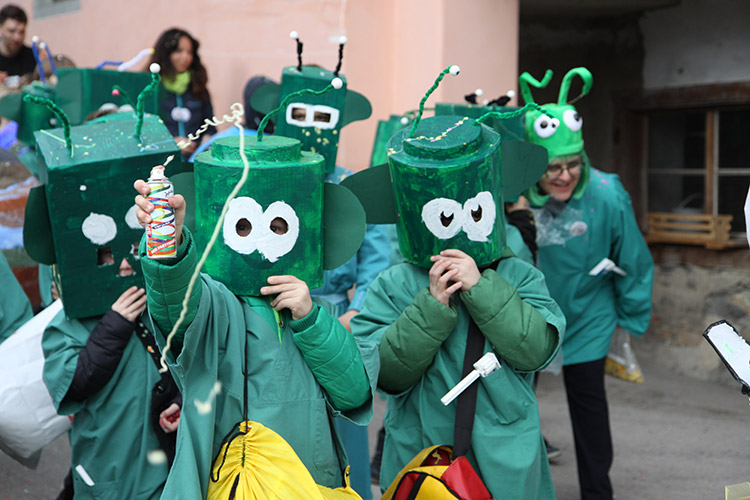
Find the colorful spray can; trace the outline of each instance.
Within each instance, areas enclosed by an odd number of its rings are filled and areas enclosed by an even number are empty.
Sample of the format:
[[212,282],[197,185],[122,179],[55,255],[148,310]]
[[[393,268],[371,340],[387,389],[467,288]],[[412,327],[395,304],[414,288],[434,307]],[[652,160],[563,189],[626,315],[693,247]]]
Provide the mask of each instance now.
[[146,226],[147,236],[147,256],[152,259],[171,258],[176,256],[175,214],[168,202],[170,196],[174,194],[173,185],[164,174],[166,165],[173,159],[171,155],[163,165],[153,166],[147,183],[151,189],[147,198],[155,207],[151,215],[152,221]]

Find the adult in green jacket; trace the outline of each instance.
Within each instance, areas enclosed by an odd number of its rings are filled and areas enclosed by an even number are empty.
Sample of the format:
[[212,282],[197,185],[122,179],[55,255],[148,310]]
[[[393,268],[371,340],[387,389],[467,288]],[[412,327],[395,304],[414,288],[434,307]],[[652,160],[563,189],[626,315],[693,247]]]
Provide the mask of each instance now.
[[0,251],[0,282],[4,283],[4,288],[0,296],[0,344],[11,335],[21,326],[33,316],[30,304],[28,298],[16,279],[4,255]]
[[[567,329],[562,343],[564,380],[573,430],[582,499],[612,499],[612,486],[608,475],[613,456],[606,395],[604,385],[604,364],[616,326],[620,326],[635,336],[640,336],[647,330],[650,318],[653,271],[652,258],[635,219],[629,196],[616,176],[592,168],[583,148],[582,120],[573,106],[566,103],[569,86],[573,76],[580,76],[584,83],[583,94],[588,93],[593,78],[586,68],[574,68],[564,77],[558,103],[542,106],[549,114],[530,113],[526,115],[527,140],[546,147],[550,154],[550,162],[544,176],[525,193],[535,211],[538,249],[538,265],[546,278],[550,293],[564,311],[567,321]],[[532,100],[527,84],[544,87],[552,77],[550,71],[541,83],[526,73],[521,76],[522,94],[527,101]],[[620,269],[593,274],[589,273],[606,257]]]
[[492,350],[499,356],[502,367],[480,381],[472,440],[468,457],[495,498],[551,499],[555,496],[540,430],[537,402],[533,389],[533,373],[552,359],[558,347],[558,333],[565,330],[565,318],[547,292],[542,274],[530,265],[513,256],[500,259],[497,271],[487,268],[473,287],[447,306],[431,295],[429,271],[410,264],[397,265],[382,273],[369,289],[363,311],[352,320],[355,336],[379,342],[381,367],[379,387],[390,395],[385,420],[386,435],[381,470],[381,485],[388,486],[403,466],[424,447],[453,442],[455,407],[441,404],[440,399],[460,380],[470,318],[474,319],[485,338],[484,352]]
[[[310,303],[308,310],[300,312],[297,306],[273,308],[285,299],[233,294],[221,283],[202,273],[200,281],[189,298],[188,314],[167,354],[167,361],[183,394],[185,403],[181,414],[176,457],[161,498],[205,499],[213,464],[224,438],[243,418],[243,371],[247,369],[248,419],[259,422],[276,432],[289,443],[318,484],[334,488],[342,485],[342,469],[336,449],[337,436],[332,431],[330,416],[341,416],[364,426],[371,419],[373,389],[378,370],[376,346],[370,342],[356,342],[330,311],[316,303]],[[197,250],[190,231],[181,227],[183,204],[176,207],[177,233],[182,239],[175,258],[156,260],[146,259],[145,236],[140,249],[142,266],[147,286],[149,306],[159,339],[164,346],[164,337],[172,328],[182,308],[181,303],[198,260]],[[141,196],[136,201],[142,209],[148,210],[148,203]],[[141,193],[148,192],[148,186],[136,183]],[[148,222],[148,215],[140,210],[139,219]],[[222,389],[216,395],[213,389],[218,380]],[[244,355],[246,346],[249,354],[247,368]],[[271,284],[266,291],[278,293]]]

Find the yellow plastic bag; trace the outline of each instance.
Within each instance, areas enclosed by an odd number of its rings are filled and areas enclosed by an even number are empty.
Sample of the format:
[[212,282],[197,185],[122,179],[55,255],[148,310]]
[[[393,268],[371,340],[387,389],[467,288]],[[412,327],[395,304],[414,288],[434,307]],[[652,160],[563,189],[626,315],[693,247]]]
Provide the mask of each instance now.
[[633,383],[639,384],[644,381],[641,369],[630,344],[630,334],[626,331],[618,327],[615,332],[607,358],[605,362],[605,373],[611,376]]
[[316,484],[309,472],[290,445],[277,433],[257,422],[247,421],[239,424],[237,433],[222,446],[213,467],[206,500],[230,500],[234,499],[283,500],[295,499],[304,500],[361,500],[361,497],[349,486],[349,466],[344,473],[345,486],[333,489]]

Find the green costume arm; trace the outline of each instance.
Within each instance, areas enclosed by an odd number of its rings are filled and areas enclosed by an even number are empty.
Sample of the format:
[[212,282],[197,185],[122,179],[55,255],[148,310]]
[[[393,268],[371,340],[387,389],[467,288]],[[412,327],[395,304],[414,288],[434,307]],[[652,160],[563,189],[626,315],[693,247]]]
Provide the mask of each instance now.
[[628,274],[624,276],[613,276],[615,289],[616,307],[618,322],[625,330],[638,337],[645,333],[650,321],[652,301],[653,265],[653,259],[637,224],[631,205],[630,197],[618,181],[616,181],[620,200],[619,220],[615,221],[611,226],[612,234],[612,260]]
[[559,336],[555,327],[548,323],[542,314],[530,304],[524,301],[518,290],[492,269],[484,270],[479,281],[467,292],[462,292],[461,297],[462,301],[479,328],[499,355],[517,369],[525,371],[533,371],[543,366],[554,353],[558,345]]
[[363,361],[354,338],[333,315],[319,305],[315,305],[306,318],[289,322],[293,332],[293,339],[318,382],[326,391],[334,408],[340,411],[345,411],[360,407],[371,399],[371,389]]
[[[423,375],[432,362],[435,355],[455,327],[458,318],[456,309],[442,304],[431,295],[428,288],[423,288],[414,298],[412,302],[384,332],[379,348],[381,369],[378,383],[379,387],[390,393],[402,392],[415,384]],[[389,301],[390,297],[378,286],[376,290],[377,302]],[[373,311],[381,307],[373,300]]]
[[[141,267],[143,271],[148,300],[148,308],[155,323],[165,336],[169,333],[176,322],[182,310],[182,303],[197,262],[197,253],[192,235],[187,228],[183,228],[183,243],[178,247],[176,257],[169,259],[151,259],[146,256],[146,234],[142,238],[139,251]],[[172,343],[176,358],[182,347],[185,332],[195,317],[200,303],[202,292],[202,282],[197,282],[191,293],[188,304],[187,315],[177,331]]]
[[16,279],[7,261],[2,253],[0,253],[0,283],[3,283],[3,291],[0,295],[0,343],[6,339],[27,321],[31,319],[33,315],[28,298]]

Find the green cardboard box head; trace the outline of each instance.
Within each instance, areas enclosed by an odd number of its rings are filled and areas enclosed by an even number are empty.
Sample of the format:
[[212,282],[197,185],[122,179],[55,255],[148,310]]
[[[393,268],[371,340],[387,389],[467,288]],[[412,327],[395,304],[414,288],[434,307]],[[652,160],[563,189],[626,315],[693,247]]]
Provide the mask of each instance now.
[[372,112],[370,102],[361,94],[347,89],[346,77],[340,73],[345,37],[340,39],[339,60],[336,68],[333,72],[316,66],[302,66],[302,45],[296,32],[292,32],[289,36],[297,41],[298,65],[286,67],[282,70],[281,84],[268,84],[258,89],[253,95],[251,102],[254,109],[266,114],[289,95],[302,89],[320,90],[327,86],[333,78],[339,77],[343,84],[342,90],[321,95],[306,95],[291,101],[274,122],[276,134],[297,139],[301,142],[303,150],[318,153],[324,156],[326,173],[334,172],[341,129],[349,123],[368,118]]

